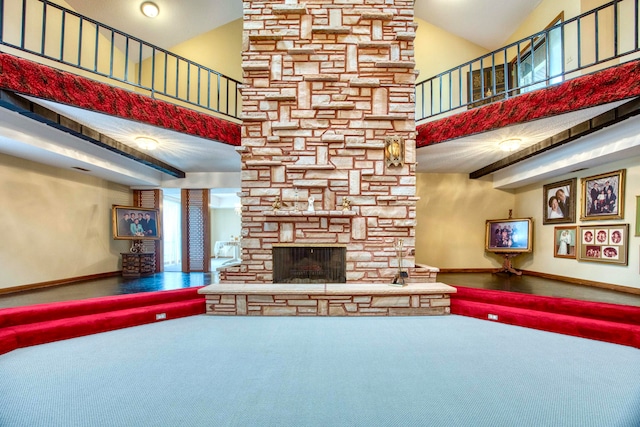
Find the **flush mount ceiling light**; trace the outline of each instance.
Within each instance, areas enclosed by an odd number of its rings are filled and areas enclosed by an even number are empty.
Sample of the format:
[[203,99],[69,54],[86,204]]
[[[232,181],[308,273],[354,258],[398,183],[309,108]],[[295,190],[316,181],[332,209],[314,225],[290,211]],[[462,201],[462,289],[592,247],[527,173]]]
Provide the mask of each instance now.
[[142,137],[137,137],[136,136],[135,141],[140,148],[144,150],[153,150],[157,148],[158,146],[158,141],[152,138],[146,137],[144,137],[140,136]]
[[159,8],[155,3],[146,1],[148,2],[143,2],[141,5],[141,10],[144,15],[150,18],[154,18],[158,16],[159,12]]
[[502,141],[498,144],[501,150],[504,151],[508,152],[512,152],[516,150],[520,147],[521,143],[521,139],[517,138],[511,138]]

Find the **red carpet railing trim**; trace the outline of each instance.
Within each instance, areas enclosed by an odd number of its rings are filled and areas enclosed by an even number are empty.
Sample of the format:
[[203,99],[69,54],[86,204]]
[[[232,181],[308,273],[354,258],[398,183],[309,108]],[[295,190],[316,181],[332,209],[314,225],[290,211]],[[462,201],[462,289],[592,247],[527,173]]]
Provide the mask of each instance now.
[[132,120],[236,146],[240,146],[240,125],[229,121],[198,112],[164,101],[152,98],[44,65],[4,53],[0,53],[0,88],[12,91],[20,94],[32,96],[118,117]]
[[556,86],[552,86],[473,109],[417,126],[417,147],[421,147],[492,130],[600,105],[633,97],[640,96],[640,59],[564,82]]
[[[107,114],[237,146],[241,143],[241,133],[239,124],[198,112],[163,101],[115,87],[7,54],[0,53],[0,87],[15,92]],[[541,89],[417,126],[417,148],[483,132],[634,97],[640,95],[640,59],[588,75],[576,78],[558,85]]]

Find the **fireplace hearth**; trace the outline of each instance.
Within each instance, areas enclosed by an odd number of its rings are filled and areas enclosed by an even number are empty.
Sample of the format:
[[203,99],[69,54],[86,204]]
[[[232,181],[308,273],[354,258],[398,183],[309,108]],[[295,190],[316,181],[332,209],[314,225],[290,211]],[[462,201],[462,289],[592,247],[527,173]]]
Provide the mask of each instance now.
[[346,247],[340,246],[319,246],[297,245],[290,245],[286,246],[273,246],[273,283],[346,283]]

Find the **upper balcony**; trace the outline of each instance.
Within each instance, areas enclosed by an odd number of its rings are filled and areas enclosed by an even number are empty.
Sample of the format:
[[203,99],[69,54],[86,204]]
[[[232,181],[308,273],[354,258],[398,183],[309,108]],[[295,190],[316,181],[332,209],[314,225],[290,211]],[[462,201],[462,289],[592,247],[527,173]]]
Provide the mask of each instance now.
[[[480,113],[489,122],[493,111],[485,107],[503,104],[510,108],[521,100],[524,107],[530,109],[538,102],[562,104],[564,109],[546,108],[550,115],[590,107],[587,102],[573,107],[565,98],[574,94],[567,90],[564,97],[549,98],[544,92],[615,67],[625,71],[622,65],[638,58],[639,42],[639,0],[614,0],[595,9],[566,20],[561,18],[544,30],[436,75],[416,85],[416,121],[418,125],[418,148],[492,128],[463,128],[450,121],[452,117],[466,117],[474,111],[473,120],[477,120]],[[194,135],[232,144],[240,144],[238,125],[241,121],[241,82],[183,56],[159,47],[46,0],[0,1],[0,47],[3,52],[120,88],[147,98],[183,107],[181,112],[194,111],[198,114],[188,120],[203,122],[202,116],[216,118],[211,127],[231,125],[222,132],[201,132]],[[601,104],[638,96],[633,90],[626,91],[614,86],[609,92],[613,97],[594,101]],[[170,112],[163,126],[181,128],[180,119]],[[164,163],[155,167],[176,177],[185,176]],[[121,150],[131,158],[145,157],[139,153],[111,145],[110,150]],[[493,126],[505,126],[515,123],[502,121]],[[137,120],[142,116],[139,112],[127,118]],[[87,102],[100,102],[101,94]],[[71,105],[76,100],[57,100]],[[149,107],[149,103],[139,106],[139,110]],[[40,96],[33,91],[27,95]],[[533,118],[545,117],[539,114]]]

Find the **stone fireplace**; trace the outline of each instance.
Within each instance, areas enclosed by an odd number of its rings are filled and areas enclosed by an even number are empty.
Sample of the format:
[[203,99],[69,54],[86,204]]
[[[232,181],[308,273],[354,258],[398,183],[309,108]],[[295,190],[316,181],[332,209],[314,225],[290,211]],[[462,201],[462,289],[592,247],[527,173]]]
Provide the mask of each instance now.
[[221,283],[272,283],[282,281],[274,263],[274,250],[280,246],[340,246],[345,249],[346,283],[390,283],[398,269],[398,257],[394,247],[401,238],[406,250],[402,262],[405,270],[414,266],[416,208],[414,86],[415,82],[413,0],[244,0],[242,146],[238,148],[242,163],[242,264],[221,271]]

